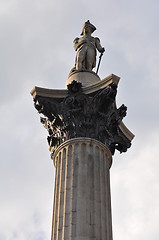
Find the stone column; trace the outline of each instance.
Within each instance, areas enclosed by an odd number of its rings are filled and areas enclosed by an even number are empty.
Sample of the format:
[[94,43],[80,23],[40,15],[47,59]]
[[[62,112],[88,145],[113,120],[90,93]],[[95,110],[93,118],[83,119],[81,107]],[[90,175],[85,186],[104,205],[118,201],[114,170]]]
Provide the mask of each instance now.
[[[36,87],[31,91],[34,101],[34,106],[43,117],[41,117],[41,122],[48,131],[48,136],[47,138],[52,159],[56,168],[56,172],[53,213],[52,236],[51,240],[112,240],[111,206],[110,195],[110,186],[109,171],[112,161],[112,156],[117,149],[121,153],[126,151],[131,145],[131,141],[134,136],[126,127],[121,120],[126,116],[127,107],[123,104],[118,108],[116,106],[117,85],[120,78],[114,75],[111,75],[106,78],[91,85],[86,86],[80,82],[74,80],[67,86],[67,90],[63,90],[45,89]],[[80,76],[77,73],[72,78]],[[81,79],[85,76],[82,72]],[[89,79],[87,75],[84,81]]]
[[54,154],[54,164],[56,168],[56,174],[54,198],[54,206],[52,230],[52,240],[86,240],[93,239],[112,240],[111,206],[110,195],[110,184],[109,169],[111,166],[112,160],[112,156],[108,148],[100,142],[96,140],[88,138],[75,138],[65,142],[58,147]]

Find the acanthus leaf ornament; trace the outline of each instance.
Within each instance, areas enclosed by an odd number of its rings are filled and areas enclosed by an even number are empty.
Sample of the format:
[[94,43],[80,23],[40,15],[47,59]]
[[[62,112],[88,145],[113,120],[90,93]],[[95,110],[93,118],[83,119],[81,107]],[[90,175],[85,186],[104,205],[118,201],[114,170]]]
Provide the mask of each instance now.
[[87,137],[95,139],[100,141],[106,145],[110,150],[113,155],[116,149],[121,152],[126,152],[131,145],[130,141],[122,132],[119,127],[121,121],[126,115],[126,111],[127,109],[125,105],[122,105],[117,109],[115,105],[115,99],[117,92],[117,86],[114,82],[105,88],[97,91],[96,95],[87,94],[83,93],[82,88],[82,84],[75,81],[68,85],[68,94],[65,98],[60,101],[53,99],[40,96],[36,96],[34,100],[35,106],[39,113],[41,113],[46,117],[41,117],[41,122],[47,130],[49,135],[47,139],[52,156],[57,147],[65,141],[73,138],[82,137]]

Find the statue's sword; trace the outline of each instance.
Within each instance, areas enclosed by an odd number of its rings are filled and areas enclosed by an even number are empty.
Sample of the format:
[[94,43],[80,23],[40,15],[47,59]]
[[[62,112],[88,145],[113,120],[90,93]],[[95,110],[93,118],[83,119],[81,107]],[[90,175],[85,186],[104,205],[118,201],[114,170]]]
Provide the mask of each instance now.
[[103,53],[102,51],[99,57],[99,60],[96,72],[97,75],[101,61],[102,55],[103,57]]

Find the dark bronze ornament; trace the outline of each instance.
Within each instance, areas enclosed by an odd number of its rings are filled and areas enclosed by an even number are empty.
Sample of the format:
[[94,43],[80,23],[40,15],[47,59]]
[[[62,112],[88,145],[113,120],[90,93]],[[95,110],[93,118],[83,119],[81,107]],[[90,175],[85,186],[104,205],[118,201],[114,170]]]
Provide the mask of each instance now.
[[127,106],[122,105],[117,109],[115,105],[115,99],[117,92],[117,86],[114,82],[102,90],[98,90],[95,95],[87,94],[82,93],[82,84],[78,82],[74,81],[68,85],[68,96],[63,99],[59,100],[54,99],[40,96],[36,96],[34,100],[35,106],[39,113],[41,113],[46,117],[41,117],[41,122],[48,131],[49,135],[47,138],[51,153],[52,157],[54,152],[59,145],[67,140],[74,138],[83,137],[87,137],[92,138],[98,140],[106,145],[110,150],[113,155],[116,149],[121,152],[126,152],[131,145],[130,140],[124,135],[119,126],[122,120],[126,115]]

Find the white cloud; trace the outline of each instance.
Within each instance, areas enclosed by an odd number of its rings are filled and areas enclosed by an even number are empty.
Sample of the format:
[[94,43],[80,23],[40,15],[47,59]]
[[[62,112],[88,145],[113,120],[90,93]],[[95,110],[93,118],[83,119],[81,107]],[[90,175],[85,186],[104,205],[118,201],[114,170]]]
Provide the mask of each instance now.
[[128,158],[123,156],[117,159],[114,156],[114,166],[111,171],[112,179],[112,201],[114,222],[115,238],[118,236],[119,239],[127,239],[129,236],[129,239],[139,238],[144,240],[145,239],[150,239],[150,235],[154,239],[158,232],[157,226],[156,225],[159,212],[158,205],[159,198],[158,183],[158,172],[159,164],[157,160],[157,144],[159,140],[158,134],[154,133],[150,135],[149,134],[150,140],[149,142],[143,141],[139,146],[139,142],[134,146],[133,146]]

